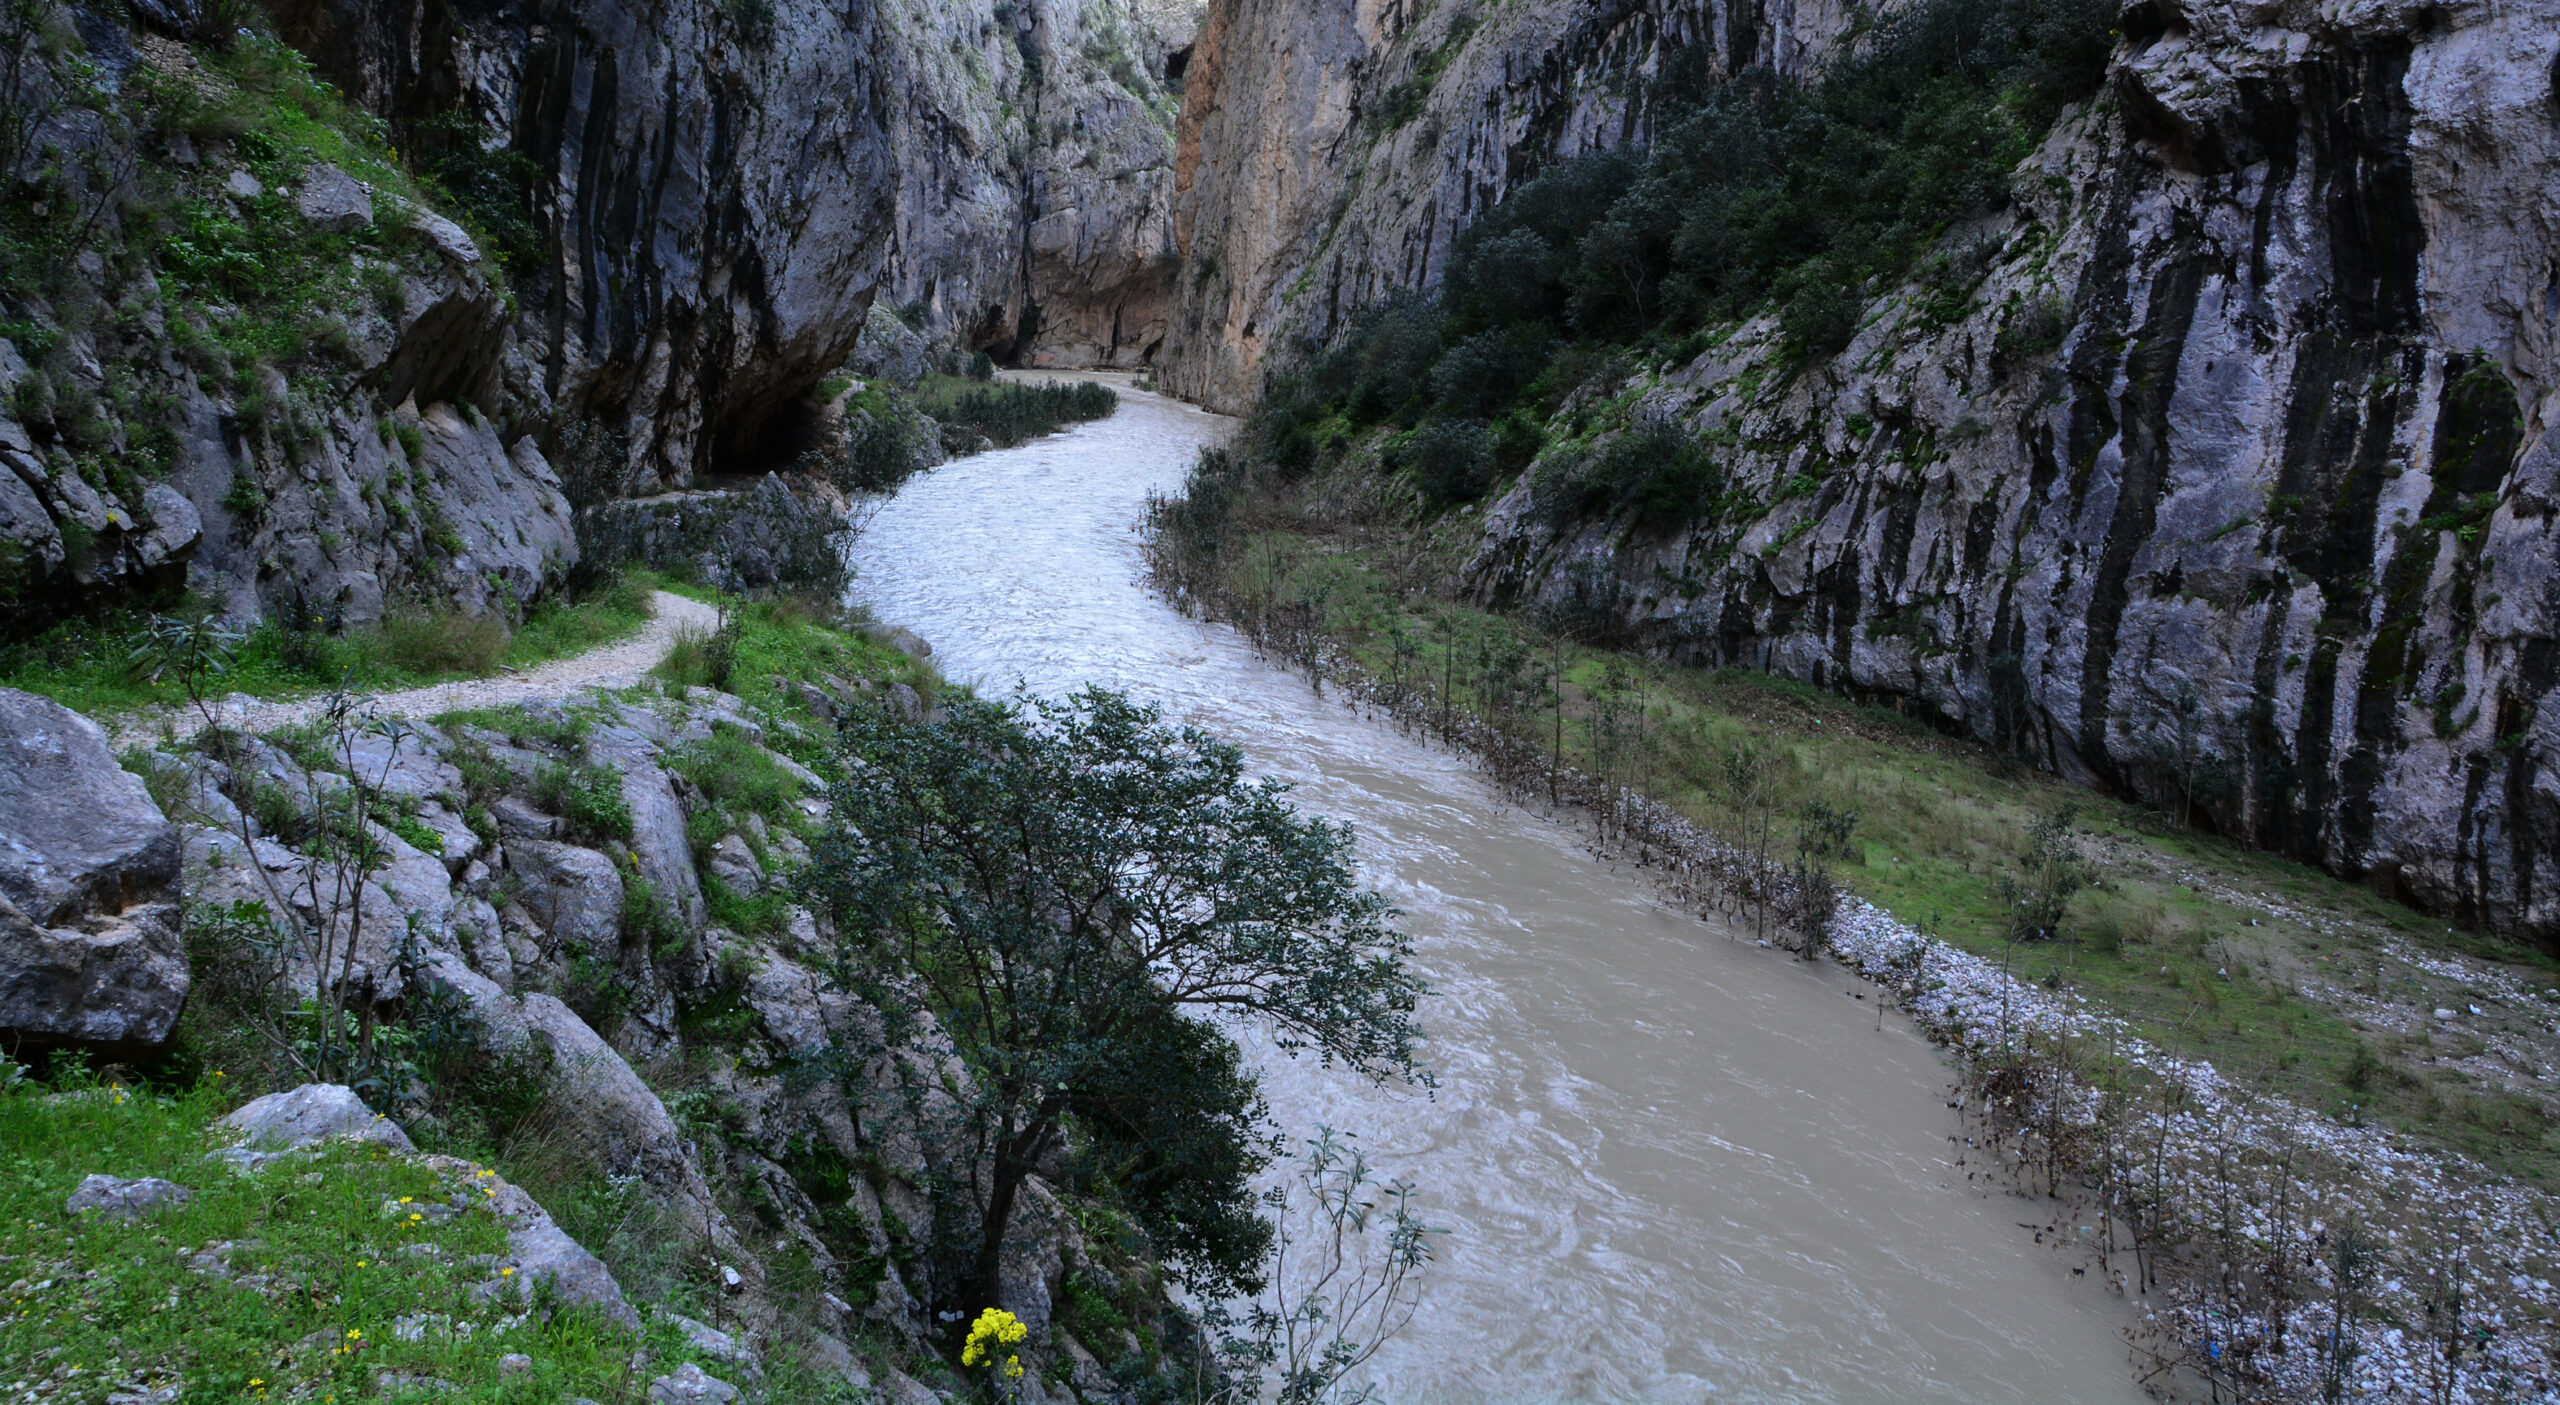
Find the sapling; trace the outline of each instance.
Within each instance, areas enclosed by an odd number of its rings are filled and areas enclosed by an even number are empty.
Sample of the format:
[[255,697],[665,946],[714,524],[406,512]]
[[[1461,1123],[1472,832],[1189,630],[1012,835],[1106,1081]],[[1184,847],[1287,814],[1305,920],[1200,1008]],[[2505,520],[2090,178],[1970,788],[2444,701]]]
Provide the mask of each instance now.
[[209,733],[219,734],[206,684],[225,675],[245,634],[239,628],[208,612],[188,617],[154,616],[145,627],[143,636],[130,655],[130,663],[137,674],[153,684],[173,675]]

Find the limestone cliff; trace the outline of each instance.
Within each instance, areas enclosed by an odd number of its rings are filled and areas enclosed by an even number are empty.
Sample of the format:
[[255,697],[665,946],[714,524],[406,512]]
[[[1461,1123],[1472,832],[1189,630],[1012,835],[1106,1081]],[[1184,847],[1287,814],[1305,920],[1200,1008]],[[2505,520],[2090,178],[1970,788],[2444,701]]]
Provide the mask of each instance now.
[[1185,263],[1182,303],[1163,376],[1169,390],[1218,409],[1240,411],[1258,390],[1263,357],[1274,348],[1329,339],[1351,315],[1396,291],[1435,283],[1454,234],[1560,155],[1642,141],[1649,132],[1642,85],[1671,50],[1705,45],[1720,76],[1759,67],[1794,76],[1846,25],[1849,7],[1838,0],[1649,0],[1437,7],[1363,0],[1223,0],[1210,8],[1191,66],[1175,170],[1175,222]]
[[675,487],[696,472],[758,467],[797,448],[807,392],[845,360],[876,297],[936,334],[1016,360],[1136,365],[1162,338],[1171,285],[1169,56],[1189,42],[1185,6],[1124,0],[1043,0],[978,9],[904,3],[844,10],[803,0],[680,0],[672,5],[593,0],[534,8],[469,0],[306,0],[283,12],[284,32],[358,101],[421,146],[460,150],[444,163],[501,209],[520,202],[528,218],[514,267],[523,289],[509,387],[537,410],[598,418],[623,430],[637,487]]
[[[1527,474],[1487,515],[1465,586],[1491,601],[1596,606],[1631,642],[1677,658],[1759,666],[1921,711],[2095,783],[2201,808],[2216,826],[2476,922],[2547,941],[2560,935],[2560,719],[2543,715],[2560,665],[2560,441],[2550,433],[2560,324],[2560,6],[2532,3],[2318,5],[2190,0],[2129,7],[2103,92],[2067,117],[2015,176],[2007,205],[1941,242],[1957,286],[1868,288],[1855,340],[1827,361],[1791,360],[1771,316],[1720,331],[1694,360],[1632,366],[1630,419],[1669,418],[1706,438],[1745,508],[1671,532],[1539,512]],[[1530,18],[1492,15],[1448,55],[1451,16],[1409,22],[1329,5],[1342,76],[1327,83],[1271,57],[1319,22],[1236,0],[1213,14],[1198,63],[1226,72],[1185,124],[1186,299],[1169,380],[1216,403],[1239,403],[1277,338],[1324,333],[1387,289],[1428,285],[1449,232],[1539,161],[1579,142],[1643,139],[1641,112],[1610,108],[1605,76],[1685,38],[1786,65],[1832,23],[1807,7],[1750,16],[1700,8],[1553,6],[1551,23],[1620,34],[1555,50],[1585,71],[1551,100],[1495,59]],[[1358,126],[1429,53],[1442,76],[1392,139]]]

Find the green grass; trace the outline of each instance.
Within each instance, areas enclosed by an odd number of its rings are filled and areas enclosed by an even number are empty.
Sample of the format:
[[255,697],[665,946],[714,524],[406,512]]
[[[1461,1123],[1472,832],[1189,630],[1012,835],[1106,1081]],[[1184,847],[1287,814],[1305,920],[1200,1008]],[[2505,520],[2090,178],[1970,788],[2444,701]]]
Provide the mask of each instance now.
[[[679,686],[718,686],[755,706],[825,732],[796,690],[775,687],[776,677],[791,683],[814,682],[828,675],[880,684],[905,683],[929,699],[943,685],[930,666],[867,634],[860,618],[830,604],[786,596],[754,600],[725,597],[734,642],[724,684],[711,676],[703,638],[683,638],[655,671],[660,679]],[[814,746],[785,733],[767,737],[768,744],[804,765],[819,766],[829,760],[823,743]],[[651,586],[707,603],[724,603],[718,592],[649,573],[634,573]]]
[[[2074,990],[2157,1045],[2346,1120],[2372,1119],[2456,1149],[2539,1186],[2560,1189],[2560,1137],[2533,1100],[2465,1086],[2459,1074],[2432,1068],[2433,1045],[2362,1028],[2346,1014],[2293,993],[2308,978],[2423,1007],[2451,998],[2395,962],[2377,971],[2370,937],[2388,931],[2423,951],[2451,951],[2509,965],[2536,987],[2553,985],[2560,959],[2477,932],[2466,932],[2301,864],[2175,825],[2168,816],[2015,765],[1910,718],[1746,669],[1675,669],[1619,653],[1575,647],[1567,652],[1563,739],[1565,763],[1635,785],[1706,827],[1731,834],[1749,828],[1728,802],[1719,761],[1733,746],[1754,747],[1776,763],[1775,857],[1789,857],[1801,808],[1814,801],[1857,811],[1856,853],[1837,876],[1847,889],[1956,946],[2007,963],[2024,979]],[[1440,599],[1422,589],[1463,547],[1463,526],[1434,529],[1422,546],[1396,529],[1365,534],[1297,519],[1230,542],[1222,565],[1228,584],[1266,610],[1301,612],[1374,678],[1437,689],[1452,678],[1459,711],[1485,712],[1487,663],[1512,659],[1511,700],[1492,709],[1546,754],[1554,744],[1553,694],[1534,671],[1553,643],[1521,621]],[[2068,805],[2096,854],[2098,883],[2072,900],[2060,941],[2013,945],[1996,882],[2016,870],[2027,824]],[[2280,918],[2235,897],[2271,898],[2292,915]]]
[[[636,1401],[648,1380],[689,1355],[671,1328],[634,1333],[577,1310],[503,1323],[517,1308],[474,1300],[470,1291],[494,1271],[473,1258],[505,1253],[505,1226],[490,1212],[470,1207],[443,1220],[409,1219],[477,1178],[342,1143],[250,1176],[204,1158],[218,1142],[207,1130],[228,1100],[219,1074],[178,1095],[117,1087],[71,1073],[51,1087],[23,1080],[0,1092],[0,1249],[14,1282],[0,1301],[0,1389],[86,1405],[132,1385],[181,1385],[188,1401],[328,1401],[377,1397],[380,1373],[435,1378],[457,1387],[445,1400],[552,1403],[575,1394],[606,1402]],[[191,1203],[133,1223],[65,1216],[65,1197],[88,1174],[164,1177],[194,1191]],[[194,1270],[197,1255],[228,1241],[231,1279]],[[426,1314],[441,1320],[417,1341],[404,1341],[397,1323]],[[502,1380],[498,1361],[511,1352],[531,1357],[530,1371]],[[630,1370],[633,1349],[646,1345],[655,1356],[645,1375]]]
[[[225,672],[205,685],[210,698],[240,692],[256,698],[286,698],[326,692],[342,686],[372,693],[492,674],[500,664],[521,668],[587,651],[637,634],[653,616],[646,588],[618,586],[599,590],[578,601],[537,603],[520,628],[446,612],[412,612],[336,635],[292,633],[272,621],[260,624],[240,645]],[[174,677],[151,683],[128,662],[142,635],[142,617],[121,615],[65,621],[33,638],[0,647],[0,685],[43,695],[90,716],[109,716],[154,706],[187,707],[187,696]]]

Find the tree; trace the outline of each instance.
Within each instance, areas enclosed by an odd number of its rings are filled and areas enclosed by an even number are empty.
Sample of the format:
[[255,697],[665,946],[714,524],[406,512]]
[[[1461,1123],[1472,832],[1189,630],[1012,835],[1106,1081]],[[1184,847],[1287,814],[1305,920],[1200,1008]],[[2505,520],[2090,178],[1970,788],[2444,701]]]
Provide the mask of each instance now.
[[1821,801],[1812,801],[1800,811],[1796,874],[1798,917],[1803,940],[1799,953],[1810,962],[1828,942],[1842,893],[1829,865],[1832,859],[1845,858],[1852,852],[1852,839],[1859,816],[1855,810],[1838,808]]
[[1999,877],[1995,886],[2009,912],[2011,941],[2047,940],[2058,936],[2070,899],[2088,884],[2089,876],[2073,836],[2074,808],[2066,806],[2030,825],[2018,873]]
[[1196,730],[1165,727],[1157,710],[1097,688],[1062,701],[959,699],[940,722],[910,721],[882,709],[846,719],[831,824],[814,848],[806,885],[839,922],[838,979],[900,1013],[933,1016],[972,1074],[961,1096],[981,1151],[972,1170],[980,1225],[957,1285],[965,1303],[992,1301],[1004,1231],[1032,1167],[1078,1132],[1157,1183],[1132,1199],[1170,1265],[1204,1294],[1252,1290],[1269,1228],[1235,1214],[1268,1153],[1256,1146],[1254,1083],[1223,1034],[1199,1015],[1242,1017],[1267,1027],[1282,1050],[1342,1062],[1373,1078],[1417,1077],[1415,1009],[1423,988],[1386,900],[1356,882],[1350,828],[1299,815],[1278,781],[1247,782],[1241,752]]

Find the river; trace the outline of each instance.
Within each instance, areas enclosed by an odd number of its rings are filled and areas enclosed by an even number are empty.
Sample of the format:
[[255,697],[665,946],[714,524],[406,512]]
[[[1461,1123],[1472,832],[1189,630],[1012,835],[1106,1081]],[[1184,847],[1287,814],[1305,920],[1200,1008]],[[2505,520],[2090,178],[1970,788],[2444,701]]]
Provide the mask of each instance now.
[[1233,632],[1185,618],[1142,584],[1135,534],[1147,494],[1175,490],[1198,449],[1233,422],[1120,385],[1124,406],[1111,419],[920,475],[883,506],[856,548],[857,599],[930,641],[945,673],[989,692],[1063,693],[1089,681],[1128,691],[1242,745],[1254,763],[1294,783],[1301,805],[1357,825],[1364,875],[1400,906],[1433,989],[1423,1008],[1437,1095],[1378,1089],[1285,1057],[1261,1058],[1272,1109],[1296,1134],[1322,1123],[1359,1134],[1374,1160],[1420,1184],[1425,1215],[1445,1228],[1419,1315],[1369,1369],[1387,1401],[2104,1401],[2141,1399],[2127,1372],[2125,1304],[2021,1227],[2040,1207],[1971,1186],[1955,1163],[1949,1063],[1906,1025],[1851,997],[1837,968],[1797,963],[1655,901],[1643,876],[1592,860],[1570,828],[1500,800],[1464,760],[1312,692],[1305,680],[1261,663]]

